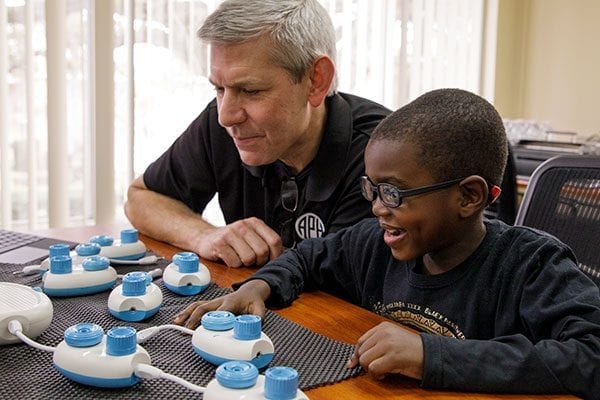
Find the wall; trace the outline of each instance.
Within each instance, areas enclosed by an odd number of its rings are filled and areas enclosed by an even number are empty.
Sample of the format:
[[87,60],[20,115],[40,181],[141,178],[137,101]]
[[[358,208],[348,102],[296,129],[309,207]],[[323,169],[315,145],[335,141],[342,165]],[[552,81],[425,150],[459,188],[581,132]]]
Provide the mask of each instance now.
[[495,104],[504,117],[532,119],[549,121],[551,126],[557,130],[576,131],[580,139],[600,133],[600,43],[600,0],[499,0],[498,45],[496,64]]

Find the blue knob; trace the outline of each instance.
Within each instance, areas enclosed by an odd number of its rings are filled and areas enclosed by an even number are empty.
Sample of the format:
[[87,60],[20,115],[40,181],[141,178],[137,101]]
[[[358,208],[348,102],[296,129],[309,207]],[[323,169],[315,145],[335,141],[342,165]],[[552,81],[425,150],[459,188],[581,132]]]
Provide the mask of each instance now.
[[78,255],[84,257],[95,255],[99,254],[101,250],[101,246],[97,243],[83,243],[76,246],[75,250],[77,254]]
[[63,255],[59,256],[50,257],[50,272],[54,274],[67,274],[72,272],[72,258],[68,255]]
[[104,331],[102,327],[96,324],[90,323],[79,323],[66,329],[64,333],[64,340],[69,346],[76,347],[90,347],[100,343],[104,334]]
[[101,256],[94,255],[85,259],[82,264],[85,271],[97,271],[104,270],[108,268],[110,263],[108,258]]
[[216,369],[216,378],[219,384],[227,388],[235,389],[239,389],[251,387],[256,383],[258,375],[258,369],[251,363],[244,361],[230,361],[222,364]]
[[70,254],[70,249],[69,245],[60,243],[49,246],[49,256],[51,257],[58,256],[62,255],[67,256]]
[[110,236],[108,235],[98,235],[91,237],[89,240],[90,243],[96,243],[100,245],[101,247],[110,246],[114,243],[114,239]]
[[198,272],[199,268],[199,258],[197,254],[190,252],[181,252],[176,254],[173,258],[173,262],[178,268],[180,273],[194,273]]
[[201,324],[205,329],[215,331],[223,331],[231,329],[234,327],[235,317],[231,312],[225,311],[210,311],[202,316],[201,320]]
[[298,383],[298,372],[293,368],[281,366],[268,368],[265,374],[265,383],[264,390],[265,398],[269,400],[292,400],[296,398]]
[[123,276],[122,281],[122,291],[124,296],[141,296],[146,294],[147,278],[148,274],[145,272],[135,271],[137,272],[130,272]]
[[256,315],[251,315],[250,314],[237,316],[234,323],[234,338],[240,340],[252,340],[259,339],[261,335],[261,318]]
[[123,356],[135,353],[137,346],[137,337],[136,330],[132,327],[122,326],[124,327],[116,327],[109,330],[107,334],[106,353],[113,356]]
[[135,229],[125,229],[127,230],[122,230],[120,234],[121,242],[122,244],[126,244],[135,243],[138,241],[138,231]]

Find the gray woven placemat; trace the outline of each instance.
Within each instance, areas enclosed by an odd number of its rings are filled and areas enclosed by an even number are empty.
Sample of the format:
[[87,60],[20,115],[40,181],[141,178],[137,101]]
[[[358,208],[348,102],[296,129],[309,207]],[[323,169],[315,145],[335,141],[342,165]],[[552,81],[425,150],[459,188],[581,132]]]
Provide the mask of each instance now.
[[[71,381],[58,373],[52,366],[52,354],[22,344],[0,346],[0,398],[12,399],[29,398],[94,399],[106,399],[116,397],[124,399],[157,398],[197,399],[199,394],[167,380],[144,380],[132,387],[123,389],[102,389],[85,386]],[[352,345],[330,339],[307,329],[268,310],[263,325],[263,330],[273,341],[276,355],[270,365],[284,365],[298,369],[300,389],[306,389],[336,382],[358,375],[360,368],[346,369],[345,364],[354,349]],[[110,315],[107,309],[108,292],[83,297],[61,298],[52,298],[54,313],[52,324],[36,341],[54,347],[62,340],[65,329],[79,322],[94,322],[107,330],[115,326],[129,325],[141,330],[147,327],[171,323],[175,315],[192,301],[213,299],[230,291],[212,284],[207,290],[196,296],[187,297],[176,295],[164,287],[160,278],[154,282],[161,287],[164,297],[160,312],[142,323],[128,323],[116,319]],[[142,345],[151,356],[152,364],[166,372],[180,377],[198,385],[205,386],[214,376],[215,367],[200,358],[192,349],[190,336],[176,331],[162,331]],[[41,285],[41,279],[38,275],[30,276],[14,275],[13,271],[21,270],[22,266],[0,264],[0,280],[35,286]],[[118,272],[123,274],[132,271],[153,269],[157,266],[141,267],[118,267]],[[164,268],[168,262],[164,262],[158,266]]]

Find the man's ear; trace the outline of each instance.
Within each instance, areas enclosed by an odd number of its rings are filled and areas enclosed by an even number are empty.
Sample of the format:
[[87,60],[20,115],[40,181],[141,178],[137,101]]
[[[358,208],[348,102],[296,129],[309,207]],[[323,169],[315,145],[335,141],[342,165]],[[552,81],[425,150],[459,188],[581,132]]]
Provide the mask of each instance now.
[[469,217],[479,212],[487,206],[489,197],[488,198],[489,189],[485,180],[481,176],[473,175],[464,179],[460,184],[461,197],[460,210],[461,217]]
[[315,60],[309,74],[310,83],[309,102],[313,107],[317,107],[321,105],[328,93],[335,77],[335,65],[329,56],[324,55],[319,57]]

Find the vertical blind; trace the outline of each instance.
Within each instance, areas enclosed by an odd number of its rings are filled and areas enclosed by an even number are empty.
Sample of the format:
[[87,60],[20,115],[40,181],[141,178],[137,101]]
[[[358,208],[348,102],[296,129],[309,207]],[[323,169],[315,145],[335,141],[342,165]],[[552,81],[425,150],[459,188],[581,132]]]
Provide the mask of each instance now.
[[[215,94],[207,79],[209,64],[207,47],[196,39],[195,33],[204,18],[219,5],[217,0],[0,0],[0,226],[4,228],[30,229],[109,222],[115,218],[123,218],[122,208],[128,184],[178,136]],[[329,12],[336,28],[339,90],[371,98],[394,110],[428,90],[441,87],[459,87],[481,94],[493,79],[486,56],[495,46],[495,36],[488,33],[496,27],[497,0],[320,0]]]

